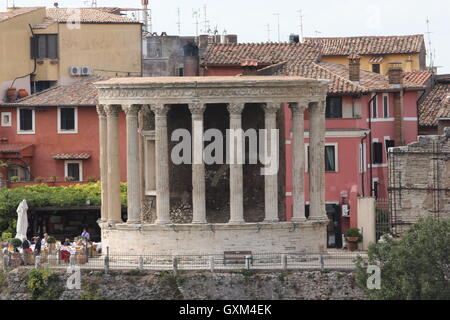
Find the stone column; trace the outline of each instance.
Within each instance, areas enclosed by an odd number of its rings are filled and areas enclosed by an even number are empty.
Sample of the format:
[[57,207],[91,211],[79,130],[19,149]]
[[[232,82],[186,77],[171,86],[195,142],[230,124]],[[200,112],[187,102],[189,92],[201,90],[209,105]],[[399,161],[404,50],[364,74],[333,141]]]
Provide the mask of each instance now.
[[292,105],[290,107],[292,111],[292,181],[293,191],[292,195],[293,199],[293,214],[292,221],[297,222],[306,221],[305,210],[304,183],[305,165],[305,155],[304,132],[304,111],[309,102],[303,101]]
[[101,192],[101,222],[108,222],[108,194],[107,190],[108,184],[107,180],[108,172],[108,168],[107,164],[108,160],[107,153],[107,119],[105,109],[103,105],[97,105],[97,109],[99,120],[99,138],[100,160],[100,170]]
[[325,108],[326,104],[324,100],[316,103],[311,104],[309,111],[310,118],[309,125],[310,136],[309,155],[310,195],[310,220],[327,220],[325,204]]
[[[278,172],[272,175],[268,175],[268,174],[264,176],[265,180],[265,222],[279,222],[278,211]],[[272,150],[272,130],[276,130],[276,114],[280,107],[280,103],[267,103],[264,107],[265,114],[266,144],[267,151],[264,153],[272,155],[275,153],[274,152],[278,155],[276,158],[279,162],[279,154],[278,156],[279,150]],[[276,146],[280,145],[277,141]]]
[[155,223],[158,224],[166,224],[170,223],[170,200],[169,177],[168,141],[167,120],[167,114],[169,107],[163,104],[158,104],[156,105],[151,105],[151,109],[155,114],[155,121],[156,167],[156,215],[157,215]]
[[203,124],[205,105],[199,102],[188,105],[192,115],[192,184],[193,188],[192,192],[193,208],[193,218],[192,223],[197,224],[201,224],[206,223],[206,210],[205,187],[205,167],[203,159],[203,130],[204,126]]
[[140,175],[139,150],[138,127],[138,115],[140,107],[139,105],[123,105],[122,107],[126,115],[127,149],[127,175],[128,187],[127,192],[128,214],[127,223],[132,224],[140,223]]
[[[229,152],[234,154],[232,163],[230,163],[230,219],[229,223],[244,223],[243,206],[243,165],[238,161],[243,152],[237,147],[240,145],[235,142],[233,150],[230,149]],[[228,106],[228,110],[230,114],[230,130],[234,131],[231,136],[233,136],[242,130],[242,112],[246,103],[230,103]],[[230,144],[230,141],[226,142]]]
[[108,203],[108,223],[114,224],[122,222],[121,215],[120,185],[120,170],[119,147],[119,116],[120,106],[116,105],[107,105],[105,109],[107,117],[107,162],[108,174],[107,181]]

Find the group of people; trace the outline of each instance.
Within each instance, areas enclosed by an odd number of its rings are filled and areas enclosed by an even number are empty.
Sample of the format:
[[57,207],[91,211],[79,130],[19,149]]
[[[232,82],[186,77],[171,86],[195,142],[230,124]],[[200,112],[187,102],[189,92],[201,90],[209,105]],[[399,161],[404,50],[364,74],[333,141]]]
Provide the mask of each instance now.
[[[20,247],[14,249],[15,252],[33,252],[37,255],[40,255],[42,249],[48,246],[48,240],[49,236],[47,232],[43,234],[42,238],[40,234],[36,234],[31,240],[24,238]],[[90,241],[90,234],[88,233],[86,228],[84,228],[80,238],[86,241]],[[4,255],[8,253],[10,245],[9,243],[3,245],[2,253]],[[72,243],[68,237],[62,243],[63,246],[71,246]]]

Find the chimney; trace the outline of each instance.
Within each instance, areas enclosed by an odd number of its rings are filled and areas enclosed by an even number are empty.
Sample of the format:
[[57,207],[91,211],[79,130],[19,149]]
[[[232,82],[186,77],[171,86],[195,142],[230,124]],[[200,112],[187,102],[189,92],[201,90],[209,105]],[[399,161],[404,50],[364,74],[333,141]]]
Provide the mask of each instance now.
[[55,8],[58,8],[59,7],[59,3],[57,2],[55,2],[54,5]]
[[349,66],[349,79],[350,81],[359,82],[360,80],[360,57],[358,54],[354,53],[352,53],[352,54],[348,56]]
[[191,42],[190,42],[183,47],[184,53],[183,61],[184,63],[184,76],[199,76],[199,49],[195,43]]
[[289,43],[299,43],[300,41],[299,35],[297,34],[290,34],[289,39]]
[[242,75],[245,76],[255,76],[257,75],[258,67],[258,61],[254,59],[246,59],[240,63],[240,65],[243,70]]
[[403,74],[402,63],[400,62],[392,62],[394,63],[390,63],[390,65],[388,73],[389,80],[389,84],[399,85],[403,84]]

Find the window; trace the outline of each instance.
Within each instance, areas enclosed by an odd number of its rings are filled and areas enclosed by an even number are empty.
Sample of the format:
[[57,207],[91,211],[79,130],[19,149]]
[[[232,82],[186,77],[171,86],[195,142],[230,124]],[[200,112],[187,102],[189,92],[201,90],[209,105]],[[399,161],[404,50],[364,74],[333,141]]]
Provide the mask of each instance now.
[[[325,147],[325,171],[328,172],[338,172],[338,148],[336,143],[332,143],[334,144],[327,144]],[[306,164],[305,168],[306,172],[309,172],[310,162],[310,160],[309,145],[305,145],[306,151]]]
[[28,167],[24,167],[16,165],[10,165],[12,166],[8,167],[7,176],[8,180],[16,179],[19,181],[29,181],[30,179],[30,171]]
[[79,181],[83,181],[82,170],[82,161],[66,161],[65,164],[65,176],[66,180],[74,181],[79,182]]
[[183,77],[184,75],[184,68],[178,68],[178,76]]
[[31,59],[58,59],[58,43],[56,34],[39,34],[31,38]]
[[326,118],[342,118],[342,97],[328,97],[326,101]]
[[383,162],[383,150],[382,143],[378,142],[374,142],[373,145],[373,164],[382,164]]
[[389,118],[389,97],[386,93],[384,96],[383,94],[383,117],[385,118]]
[[380,64],[372,64],[372,72],[380,74]]
[[374,178],[372,181],[372,196],[376,199],[380,198],[379,197],[379,184],[380,186],[379,180],[378,178]]
[[373,101],[372,99],[372,118],[377,118],[378,116],[377,107],[378,109],[378,98],[375,94]]
[[393,140],[385,140],[386,150],[386,154],[388,155],[389,148],[391,148],[395,147],[395,141]]
[[78,130],[77,125],[77,108],[69,108],[61,107],[63,108],[58,108],[58,133],[77,133]]
[[35,113],[34,109],[24,108],[19,108],[17,112],[18,118],[18,133],[21,134],[34,134],[35,132]]
[[2,112],[1,115],[1,126],[6,127],[10,127],[12,124],[11,116],[11,112]]
[[336,172],[336,153],[335,146],[325,146],[325,171],[328,172]]

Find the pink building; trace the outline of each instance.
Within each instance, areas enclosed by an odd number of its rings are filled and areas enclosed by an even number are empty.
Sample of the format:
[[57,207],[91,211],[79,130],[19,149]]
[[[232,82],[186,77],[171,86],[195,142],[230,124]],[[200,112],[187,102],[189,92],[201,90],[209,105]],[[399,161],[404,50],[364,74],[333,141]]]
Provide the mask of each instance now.
[[[407,144],[417,140],[418,130],[418,121],[417,108],[419,99],[431,74],[419,71],[403,73],[401,64],[392,64],[387,76],[360,70],[360,59],[358,55],[350,55],[348,66],[320,61],[320,51],[315,47],[297,43],[285,44],[222,44],[212,45],[206,55],[202,64],[203,74],[207,76],[218,75],[295,75],[330,80],[326,112],[326,194],[327,212],[331,222],[328,229],[328,243],[330,247],[342,247],[342,234],[346,229],[357,226],[357,198],[372,196],[379,198],[387,198],[388,173],[387,162],[387,148]],[[286,168],[286,214],[288,221],[292,216],[292,163],[291,158],[292,116],[289,106],[285,105],[280,117],[284,117],[284,128]],[[306,165],[305,180],[305,191],[309,188],[308,165]],[[305,198],[307,215],[309,204],[309,196],[306,191]],[[305,148],[308,148],[309,139],[306,131],[305,136]],[[305,127],[309,126],[307,113],[305,113]]]

